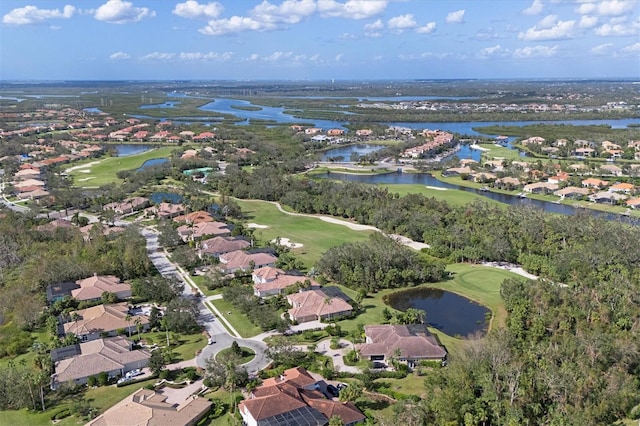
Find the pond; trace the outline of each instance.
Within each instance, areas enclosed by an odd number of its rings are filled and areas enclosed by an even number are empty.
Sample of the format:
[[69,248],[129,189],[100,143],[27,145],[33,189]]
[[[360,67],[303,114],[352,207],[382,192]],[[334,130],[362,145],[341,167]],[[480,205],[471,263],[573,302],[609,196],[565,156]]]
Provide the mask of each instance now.
[[330,161],[329,159],[333,157],[342,157],[342,161],[341,159],[340,162],[345,161],[351,161],[351,154],[356,153],[360,156],[372,153],[381,149],[385,147],[381,145],[357,144],[354,145],[342,146],[328,150],[324,152],[321,161]]
[[150,159],[145,161],[136,171],[140,171],[145,169],[145,168],[149,167],[166,163],[168,163],[169,160],[166,158],[153,158],[155,159]]
[[386,297],[385,301],[389,306],[402,311],[412,308],[420,309],[426,312],[426,321],[428,325],[437,329],[450,336],[460,336],[465,337],[479,334],[483,335],[487,332],[488,323],[487,319],[491,313],[489,309],[455,293],[433,288],[416,288],[393,293]]
[[117,157],[122,157],[131,155],[138,154],[152,150],[155,147],[151,145],[129,144],[115,144],[109,146],[117,151]]
[[163,202],[170,202],[174,204],[180,203],[184,198],[179,194],[171,192],[153,192],[149,198],[151,199],[154,204],[159,204]]

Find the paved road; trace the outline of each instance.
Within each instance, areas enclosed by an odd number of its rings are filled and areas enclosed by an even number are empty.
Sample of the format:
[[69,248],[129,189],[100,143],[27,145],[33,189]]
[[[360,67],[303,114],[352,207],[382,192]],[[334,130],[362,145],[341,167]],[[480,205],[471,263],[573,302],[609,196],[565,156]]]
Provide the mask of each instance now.
[[266,343],[252,339],[241,339],[233,337],[226,332],[213,336],[215,343],[206,346],[197,357],[196,362],[199,367],[206,367],[206,360],[215,355],[222,350],[231,346],[232,342],[236,341],[240,347],[247,347],[253,350],[256,354],[253,360],[244,365],[250,375],[256,375],[259,370],[263,369],[269,365],[270,361],[265,354],[267,347]]
[[30,210],[28,207],[22,206],[12,202],[7,199],[3,192],[5,186],[5,182],[0,182],[0,203],[4,204],[6,207],[10,209],[19,213],[26,213]]

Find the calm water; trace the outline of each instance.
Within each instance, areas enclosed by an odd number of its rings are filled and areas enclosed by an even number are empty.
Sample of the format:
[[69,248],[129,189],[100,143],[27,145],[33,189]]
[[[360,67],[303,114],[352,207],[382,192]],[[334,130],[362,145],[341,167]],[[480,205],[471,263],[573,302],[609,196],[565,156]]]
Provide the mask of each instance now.
[[356,144],[354,145],[344,146],[332,149],[324,152],[321,161],[329,161],[329,158],[334,157],[342,156],[343,160],[341,161],[347,162],[351,161],[350,157],[353,153],[357,153],[359,155],[364,155],[372,153],[384,148],[384,146],[380,145]]
[[182,102],[174,101],[168,101],[162,104],[155,104],[143,105],[138,108],[142,109],[146,109],[163,108],[173,108],[177,105],[181,103]]
[[155,192],[151,194],[150,198],[154,204],[159,204],[168,201],[175,204],[179,203],[184,199],[180,194],[169,192]]
[[346,181],[354,181],[369,184],[418,184],[422,185],[448,189],[455,189],[473,193],[503,203],[511,205],[529,205],[553,213],[569,215],[575,215],[579,211],[598,217],[609,220],[617,220],[636,225],[640,225],[640,219],[615,214],[597,211],[589,209],[577,209],[571,206],[545,201],[526,198],[520,198],[515,195],[498,193],[460,186],[441,181],[428,174],[414,173],[393,173],[373,175],[350,174],[330,172],[317,175],[314,177]]
[[388,305],[398,310],[405,311],[409,308],[416,308],[426,312],[426,321],[428,325],[437,329],[450,336],[460,336],[465,337],[479,333],[483,336],[486,331],[488,324],[486,320],[489,309],[466,298],[457,294],[437,289],[427,288],[405,290],[390,294],[386,301]]
[[146,152],[151,150],[155,147],[151,145],[127,144],[117,144],[115,145],[111,145],[117,152],[117,157],[122,157],[141,153]]
[[150,159],[145,161],[136,171],[140,171],[145,169],[145,168],[149,167],[166,163],[168,163],[169,160],[166,158],[153,158],[155,159]]

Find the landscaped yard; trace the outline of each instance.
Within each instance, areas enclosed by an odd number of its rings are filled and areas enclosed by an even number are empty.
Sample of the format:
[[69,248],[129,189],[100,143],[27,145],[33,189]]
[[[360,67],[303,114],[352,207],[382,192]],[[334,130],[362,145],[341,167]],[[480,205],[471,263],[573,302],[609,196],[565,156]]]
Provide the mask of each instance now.
[[[174,359],[173,362],[185,361],[192,359],[196,356],[196,352],[202,349],[206,346],[206,339],[204,335],[200,333],[188,335],[184,334],[177,334],[170,331],[169,334]],[[166,332],[162,331],[157,332],[151,332],[142,334],[141,337],[147,341],[147,343],[154,343],[160,346],[166,346]],[[178,341],[174,340],[177,335]]]
[[290,215],[280,212],[274,204],[262,201],[254,201],[236,200],[247,218],[246,222],[267,226],[267,228],[256,228],[255,235],[259,240],[269,241],[278,237],[287,238],[293,243],[301,243],[304,247],[292,249],[292,253],[308,267],[312,266],[329,249],[340,244],[366,240],[372,231],[354,231],[345,226],[326,222],[318,218]]
[[260,334],[262,331],[259,327],[250,322],[246,315],[241,313],[230,303],[222,299],[215,299],[210,302],[220,311],[224,317],[235,329],[242,337],[247,338]]
[[110,183],[119,183],[122,181],[117,176],[118,171],[130,170],[134,170],[142,166],[145,161],[157,158],[168,158],[176,147],[162,147],[138,154],[121,157],[104,157],[97,159],[90,159],[71,164],[72,170],[68,173],[73,179],[75,186],[86,187],[95,187]]

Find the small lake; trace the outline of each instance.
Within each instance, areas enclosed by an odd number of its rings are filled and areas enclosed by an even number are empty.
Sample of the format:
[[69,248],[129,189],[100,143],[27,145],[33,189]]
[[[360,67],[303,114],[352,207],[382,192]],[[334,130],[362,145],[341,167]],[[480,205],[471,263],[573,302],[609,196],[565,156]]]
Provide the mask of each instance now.
[[321,161],[329,161],[329,158],[334,157],[343,157],[343,161],[347,162],[351,161],[350,158],[353,153],[356,153],[360,156],[372,153],[378,151],[386,146],[381,145],[355,144],[356,145],[343,146],[335,148],[329,150],[324,152]]
[[138,108],[143,109],[166,108],[173,108],[177,105],[181,103],[182,102],[174,101],[167,101],[167,102],[160,104],[156,104],[142,105]]
[[127,144],[114,144],[116,145],[109,145],[116,150],[118,157],[121,157],[138,154],[152,150],[155,147],[151,145]]
[[149,198],[151,199],[154,204],[159,204],[163,202],[170,202],[174,204],[180,203],[184,198],[179,194],[171,192],[153,192]]
[[460,336],[465,337],[478,333],[485,334],[488,326],[487,317],[491,313],[489,309],[466,298],[454,293],[442,290],[430,288],[416,288],[390,294],[384,301],[390,306],[398,310],[405,311],[409,308],[416,308],[426,312],[426,321],[428,325],[437,329],[450,336]]
[[83,111],[90,113],[94,113],[99,114],[103,112],[103,111],[96,107],[87,107],[89,108],[84,108]]
[[140,171],[145,169],[145,168],[157,165],[168,163],[169,160],[166,158],[153,158],[155,159],[150,159],[145,161],[136,171]]

